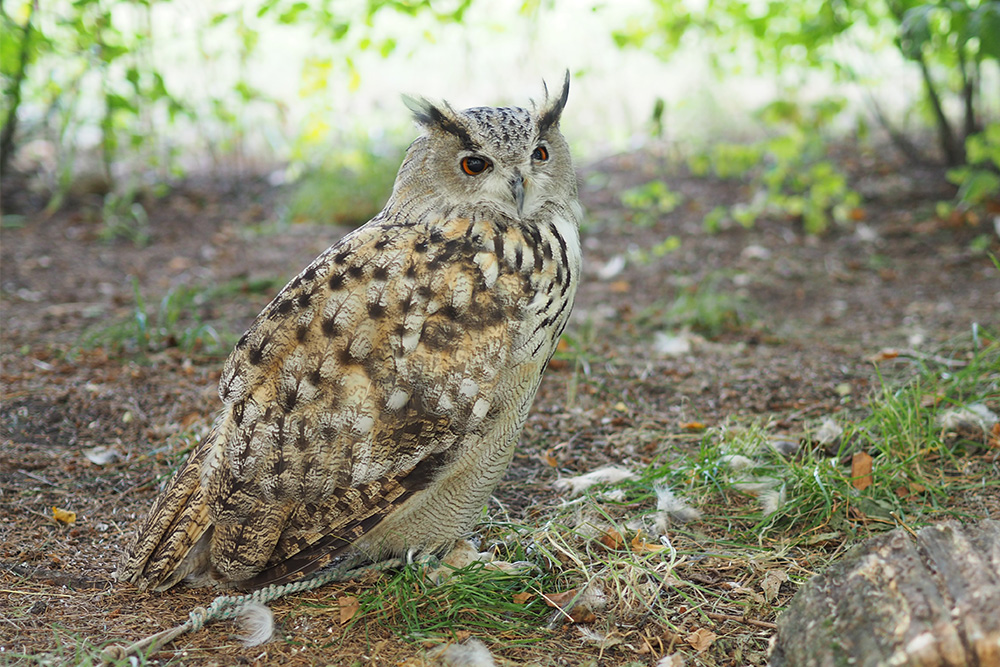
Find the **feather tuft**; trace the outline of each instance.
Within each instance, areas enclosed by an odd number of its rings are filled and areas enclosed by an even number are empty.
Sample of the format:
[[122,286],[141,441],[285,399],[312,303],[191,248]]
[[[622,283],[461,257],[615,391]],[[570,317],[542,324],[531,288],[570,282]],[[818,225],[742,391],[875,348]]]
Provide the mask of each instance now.
[[238,637],[245,647],[254,647],[270,641],[273,635],[274,627],[273,614],[270,608],[259,602],[251,602],[241,609],[237,616],[237,621],[245,634]]

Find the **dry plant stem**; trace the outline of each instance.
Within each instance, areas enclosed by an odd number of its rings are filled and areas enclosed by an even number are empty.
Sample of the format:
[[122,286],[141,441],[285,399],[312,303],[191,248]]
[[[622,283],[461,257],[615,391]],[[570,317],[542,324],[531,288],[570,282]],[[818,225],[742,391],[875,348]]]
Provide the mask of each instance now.
[[738,616],[708,612],[704,614],[713,620],[727,621],[728,620],[773,630],[777,629],[777,625],[774,623],[753,619],[749,619],[743,616]]
[[128,646],[112,645],[101,653],[102,664],[111,664],[143,651],[148,656],[153,654],[180,635],[190,631],[198,631],[210,622],[235,618],[252,603],[264,604],[293,593],[313,590],[331,582],[355,579],[371,572],[379,572],[400,567],[406,563],[401,559],[392,559],[354,569],[345,569],[343,565],[328,570],[308,579],[280,585],[271,585],[248,594],[237,596],[217,596],[208,608],[196,607],[190,612],[188,620],[182,624],[147,637]]

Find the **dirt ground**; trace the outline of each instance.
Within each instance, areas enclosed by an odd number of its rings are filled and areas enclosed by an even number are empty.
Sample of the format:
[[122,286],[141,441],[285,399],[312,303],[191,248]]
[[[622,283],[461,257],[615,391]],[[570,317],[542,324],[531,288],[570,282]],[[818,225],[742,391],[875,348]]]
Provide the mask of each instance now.
[[[1000,272],[972,241],[987,234],[990,252],[1000,255],[1000,242],[991,222],[950,224],[933,217],[934,202],[952,195],[939,173],[866,158],[857,160],[854,185],[866,198],[855,225],[812,238],[793,220],[764,220],[752,229],[735,228],[708,235],[700,224],[706,210],[751,196],[742,185],[691,176],[649,154],[619,156],[581,170],[581,197],[589,213],[583,237],[586,272],[567,337],[586,365],[560,354],[546,375],[511,469],[490,507],[529,527],[564,500],[552,487],[553,480],[611,464],[642,465],[672,447],[698,447],[689,424],[717,425],[728,419],[771,419],[782,433],[800,434],[808,422],[859,404],[878,381],[870,357],[886,347],[945,355],[978,324],[981,331],[1000,332]],[[134,278],[151,313],[181,286],[209,295],[184,306],[232,342],[286,281],[348,230],[307,223],[278,224],[282,196],[260,181],[241,179],[230,183],[192,181],[162,199],[144,201],[151,237],[145,246],[99,239],[99,201],[77,198],[51,217],[28,210],[22,224],[2,231],[2,401],[0,427],[0,663],[86,662],[73,645],[130,642],[183,621],[191,608],[211,602],[213,592],[188,588],[155,595],[113,583],[118,558],[165,477],[182,459],[186,447],[207,428],[220,404],[215,389],[224,355],[204,347],[182,348],[167,336],[146,352],[80,343],[115,322],[135,320]],[[272,604],[277,619],[286,618],[283,638],[253,649],[242,648],[225,622],[182,637],[149,661],[156,664],[421,664],[427,646],[372,623],[340,628],[336,600],[363,585],[348,583],[294,596]],[[612,645],[588,640],[574,623],[543,629],[528,643],[483,637],[499,664],[655,664],[677,637],[694,628],[690,610],[677,603],[674,635],[653,624],[617,628],[625,640]],[[678,296],[705,285],[739,303],[718,333],[685,337],[692,349],[674,356],[657,347],[657,334],[670,328],[665,314]],[[690,664],[762,664],[777,611],[796,590],[786,581],[773,607],[755,623],[719,616],[706,627],[723,639],[701,654],[689,651]],[[649,227],[636,225],[618,194],[657,177],[683,196],[681,206]],[[708,585],[737,578],[720,559],[704,559],[681,573]],[[640,261],[635,250],[651,247],[671,234],[680,237],[680,249]],[[904,355],[881,371],[902,378],[912,371],[912,358]],[[985,500],[970,514],[1000,519],[1000,502]],[[72,524],[53,520],[53,507],[76,513]],[[847,540],[823,548],[839,551]],[[798,563],[809,570],[808,553]]]

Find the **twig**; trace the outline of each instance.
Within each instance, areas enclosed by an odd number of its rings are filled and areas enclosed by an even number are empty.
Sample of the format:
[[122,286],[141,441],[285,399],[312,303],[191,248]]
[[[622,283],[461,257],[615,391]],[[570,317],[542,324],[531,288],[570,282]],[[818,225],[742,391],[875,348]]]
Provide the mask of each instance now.
[[753,619],[749,619],[743,616],[737,616],[725,614],[721,614],[710,612],[703,612],[707,616],[713,620],[727,621],[733,621],[772,630],[777,630],[777,625],[774,623]]
[[0,589],[0,593],[14,594],[19,595],[29,595],[49,597],[71,598],[75,596],[60,594],[44,592],[21,591],[5,589]]
[[19,468],[17,472],[36,481],[58,488],[62,488],[58,484],[54,483],[43,477],[30,472]]

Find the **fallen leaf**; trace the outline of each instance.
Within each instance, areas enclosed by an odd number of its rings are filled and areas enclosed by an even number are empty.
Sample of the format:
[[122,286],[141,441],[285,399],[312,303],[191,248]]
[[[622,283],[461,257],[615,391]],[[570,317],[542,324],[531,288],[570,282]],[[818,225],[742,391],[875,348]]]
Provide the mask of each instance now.
[[555,457],[551,448],[550,448],[545,451],[543,456],[543,460],[548,466],[553,467],[558,467],[558,461],[556,457]]
[[865,452],[857,452],[852,456],[851,469],[852,484],[857,490],[861,491],[871,486],[873,482],[872,471],[872,457]]
[[525,604],[534,597],[534,594],[530,592],[524,591],[513,595],[513,602],[516,604]]
[[926,491],[926,487],[916,482],[912,482],[905,486],[899,486],[894,491],[897,496],[898,497],[905,500],[921,494]]
[[73,524],[76,520],[76,513],[72,511],[66,510],[53,506],[52,509],[53,517],[55,521],[67,524]]
[[624,280],[619,280],[610,283],[608,287],[610,292],[619,294],[626,293],[630,291],[631,287],[629,282]]
[[683,422],[679,424],[679,427],[686,430],[703,430],[707,427],[704,423],[696,421],[690,422]]
[[635,553],[653,553],[661,551],[667,548],[663,545],[658,543],[649,543],[642,539],[642,532],[640,529],[630,542],[631,551]]
[[543,594],[543,598],[548,606],[555,608],[561,608],[572,600],[578,593],[580,589],[573,589],[565,592],[555,593]]
[[1000,422],[996,422],[991,428],[987,440],[987,446],[996,449],[1000,449]]
[[599,540],[607,549],[614,551],[622,549],[624,547],[625,541],[622,535],[618,531],[613,528],[609,528],[600,536]]
[[889,348],[885,348],[872,355],[868,360],[875,363],[882,361],[892,360],[899,356],[899,352],[897,349]]
[[359,610],[359,602],[357,598],[352,596],[346,596],[338,598],[340,624],[343,625],[347,623],[356,615]]
[[704,628],[700,628],[686,636],[685,641],[695,649],[699,653],[706,651],[714,642],[717,638],[716,634],[709,630]]
[[597,619],[595,612],[603,609],[607,602],[606,597],[601,588],[592,586],[581,593],[579,588],[559,593],[541,594],[548,606],[559,609],[568,616],[568,620],[573,623],[594,623]]
[[765,598],[767,602],[772,603],[776,600],[781,584],[789,579],[786,572],[782,570],[769,570],[765,575],[760,585],[764,593]]

